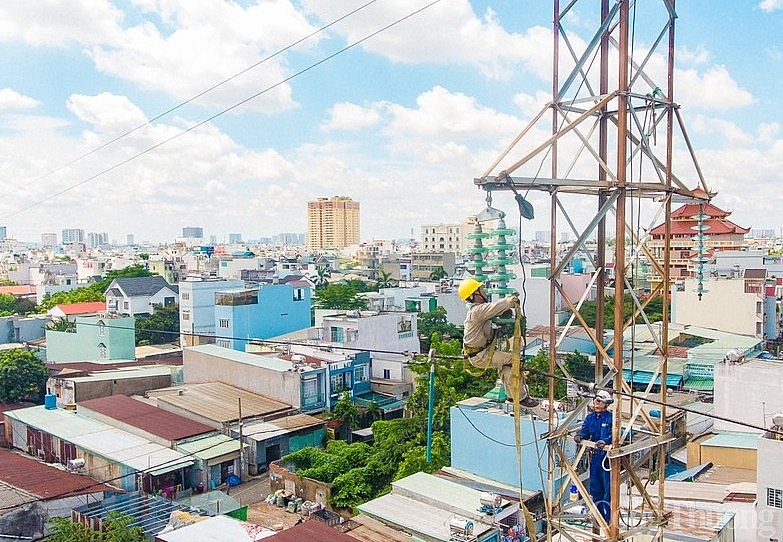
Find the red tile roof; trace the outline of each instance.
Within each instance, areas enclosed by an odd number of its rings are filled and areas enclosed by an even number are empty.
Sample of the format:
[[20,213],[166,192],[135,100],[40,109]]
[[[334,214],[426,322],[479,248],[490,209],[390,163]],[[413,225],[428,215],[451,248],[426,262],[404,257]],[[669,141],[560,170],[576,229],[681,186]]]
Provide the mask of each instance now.
[[86,302],[63,304],[59,304],[54,307],[61,310],[64,314],[69,315],[92,314],[92,313],[101,312],[106,310],[106,306],[105,302]]
[[213,432],[214,428],[204,424],[164,410],[141,401],[122,395],[114,395],[106,397],[79,402],[79,406],[99,413],[170,441],[175,441],[195,436]]
[[116,489],[101,483],[89,477],[73,474],[40,462],[22,455],[0,448],[0,480],[33,494],[42,499],[49,499],[107,491],[116,491]]
[[[723,234],[746,234],[751,228],[743,228],[727,220],[719,219],[708,219],[704,222],[710,228],[704,230],[704,234],[708,236]],[[695,236],[698,232],[692,227],[697,225],[697,221],[688,219],[686,220],[671,220],[671,235],[690,235]],[[651,235],[661,236],[665,234],[665,223],[657,226],[650,231]]]
[[36,287],[33,285],[16,285],[12,286],[0,286],[0,294],[10,294],[16,296],[25,296],[32,295],[36,293]]

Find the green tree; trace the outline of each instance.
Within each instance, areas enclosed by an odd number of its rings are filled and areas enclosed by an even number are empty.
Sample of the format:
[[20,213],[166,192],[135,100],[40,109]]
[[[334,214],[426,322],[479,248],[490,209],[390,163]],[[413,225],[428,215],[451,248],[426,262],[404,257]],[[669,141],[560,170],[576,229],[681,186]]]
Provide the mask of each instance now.
[[28,350],[21,348],[0,351],[0,402],[10,403],[24,401],[40,402],[43,396],[48,373],[45,362],[41,360]]
[[359,409],[352,401],[348,392],[344,392],[343,394],[332,409],[332,416],[336,419],[354,429],[354,428],[358,427],[359,413]]
[[[648,302],[645,308],[645,313],[650,322],[656,322],[662,320],[663,304],[663,297],[657,296]],[[594,327],[596,320],[596,301],[586,301],[580,309],[579,313],[583,318],[588,326]],[[610,329],[614,327],[614,298],[606,295],[604,303],[604,314],[605,328]],[[625,294],[623,302],[623,318],[625,322],[630,318],[634,311],[634,305],[633,300],[630,294]],[[644,321],[641,315],[636,316],[636,323],[643,323]]]
[[119,278],[147,277],[154,275],[142,265],[134,265],[121,269],[108,271],[104,278],[87,286],[64,292],[57,292],[51,295],[46,295],[39,307],[39,312],[45,312],[59,304],[98,301],[105,301],[104,293],[114,279]]
[[329,284],[328,278],[331,277],[331,270],[327,267],[319,267],[317,270],[317,276],[315,280],[315,287],[316,291],[325,289]]
[[576,351],[572,353],[566,354],[564,362],[565,365],[572,377],[587,382],[593,382],[595,375],[595,368],[587,356],[583,355]]
[[403,455],[403,458],[394,476],[395,481],[418,472],[426,472],[430,473],[450,464],[450,445],[449,440],[443,432],[439,431],[433,433],[431,453],[431,460],[428,464],[426,460],[426,445],[420,445],[409,448]]
[[431,311],[418,313],[417,316],[417,327],[420,337],[425,340],[432,340],[433,334],[437,332],[441,336],[462,341],[462,328],[448,322],[447,313],[445,308],[439,306]]
[[[550,373],[549,366],[549,356],[546,350],[540,349],[536,355],[526,360],[524,364],[524,369],[531,369],[526,378],[530,395],[536,397],[548,397],[550,377],[546,376]],[[558,378],[555,382],[555,398],[558,399],[566,396],[566,381]],[[556,365],[555,374],[563,376],[562,372]]]
[[397,282],[396,280],[392,278],[391,273],[380,269],[379,273],[379,277],[376,283],[375,287],[376,291],[382,288],[387,288],[391,287],[396,286]]
[[439,266],[430,273],[429,279],[433,281],[438,281],[447,277],[449,275],[442,266]]
[[367,299],[358,295],[358,291],[350,285],[342,284],[328,284],[326,287],[315,292],[314,307],[325,309],[348,310],[366,310],[368,305]]
[[52,331],[65,332],[76,332],[76,322],[68,319],[67,317],[56,320],[53,320],[46,325],[47,329]]
[[46,539],[49,542],[147,542],[142,527],[130,525],[135,519],[131,516],[114,511],[108,514],[103,522],[103,531],[99,531],[72,521],[68,518],[54,517],[48,521],[51,533]]
[[138,316],[135,320],[135,327],[136,345],[149,344],[160,344],[169,343],[175,341],[178,336],[180,327],[179,312],[179,308],[177,304],[171,304],[167,306],[156,304],[152,315],[146,316]]
[[0,316],[8,316],[14,314],[15,310],[16,301],[16,297],[11,294],[0,294]]
[[363,422],[366,427],[370,425],[382,417],[382,410],[376,401],[373,400],[368,403],[364,410],[363,416],[364,420]]

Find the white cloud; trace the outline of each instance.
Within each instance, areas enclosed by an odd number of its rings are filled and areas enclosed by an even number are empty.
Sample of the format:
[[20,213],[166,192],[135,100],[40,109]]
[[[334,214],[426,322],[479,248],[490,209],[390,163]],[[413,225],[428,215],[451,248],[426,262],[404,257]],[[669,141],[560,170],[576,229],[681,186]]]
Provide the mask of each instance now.
[[776,122],[771,122],[767,123],[762,123],[758,128],[758,137],[761,142],[768,143],[773,143],[778,135],[779,136],[781,127],[780,123]]
[[[506,79],[516,72],[520,64],[540,76],[551,75],[551,31],[535,25],[524,34],[511,33],[505,30],[491,9],[487,9],[483,16],[477,16],[468,0],[453,0],[436,4],[363,42],[361,46],[368,51],[382,56],[394,62],[413,64],[446,63],[476,66],[487,78]],[[427,4],[421,0],[400,0],[393,2],[376,4],[357,13],[344,23],[331,27],[330,31],[342,35],[347,43],[354,43],[422,8]],[[306,0],[306,7],[324,21],[330,21],[346,13],[344,5],[330,0]]]
[[103,92],[96,96],[89,96],[74,94],[69,97],[66,104],[68,109],[78,118],[92,125],[100,132],[107,132],[111,134],[118,134],[145,124],[147,119],[143,111],[124,96],[115,95],[108,92]]
[[762,0],[759,4],[760,9],[766,12],[771,12],[783,8],[783,0]]
[[328,112],[329,118],[322,128],[326,130],[343,130],[350,131],[363,129],[377,124],[380,119],[380,115],[378,111],[375,107],[367,108],[351,103],[337,103]]
[[9,88],[0,89],[0,110],[21,109],[32,109],[39,105],[39,101],[27,96],[21,94]]
[[676,77],[676,98],[678,102],[685,104],[694,109],[711,109],[723,111],[751,105],[754,101],[753,95],[741,87],[724,66],[715,66],[702,73],[692,70],[677,70]]
[[111,43],[120,30],[119,24],[123,17],[122,12],[106,0],[70,0],[66,2],[44,1],[23,2],[0,2],[0,42],[21,41],[34,46],[64,47],[73,44],[82,44]]

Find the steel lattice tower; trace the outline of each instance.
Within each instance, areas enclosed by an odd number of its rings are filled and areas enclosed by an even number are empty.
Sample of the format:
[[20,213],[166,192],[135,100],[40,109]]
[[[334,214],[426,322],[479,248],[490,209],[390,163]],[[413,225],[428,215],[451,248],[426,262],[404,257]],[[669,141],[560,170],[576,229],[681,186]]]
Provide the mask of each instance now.
[[[636,533],[648,532],[661,541],[667,518],[663,489],[666,444],[673,439],[667,428],[666,393],[669,328],[670,247],[672,203],[684,202],[707,203],[711,197],[674,100],[675,0],[572,0],[565,2],[554,0],[552,98],[474,184],[486,191],[488,203],[495,191],[513,191],[523,217],[531,206],[526,197],[533,191],[542,201],[549,197],[551,237],[549,373],[553,376],[556,366],[571,378],[556,354],[555,304],[558,295],[574,315],[575,322],[591,337],[596,349],[595,385],[613,391],[614,399],[613,448],[608,453],[611,477],[611,521],[604,522],[564,449],[570,425],[585,412],[589,399],[585,397],[564,422],[555,425],[554,412],[550,408],[548,529],[547,540],[623,540]],[[635,392],[623,376],[623,337],[632,322],[643,322],[658,345],[659,364],[644,393]],[[596,269],[597,322],[590,327],[577,312],[581,302],[570,298],[560,281],[565,268],[577,254],[585,254]],[[571,482],[577,485],[597,523],[592,529],[564,521],[562,498]],[[623,481],[631,484],[651,513],[634,515],[630,510],[623,510],[634,523],[620,521],[620,488]],[[639,296],[628,278],[633,268],[644,259],[662,279],[652,283],[649,297]],[[662,257],[655,257],[648,248],[645,230],[639,226],[642,216],[667,225]],[[636,473],[639,464],[657,457],[657,497],[652,494]],[[589,42],[569,30],[570,15],[578,11],[581,19],[600,22]],[[651,323],[644,310],[655,297],[664,298],[662,323]],[[569,248],[558,254],[558,230],[562,221],[578,239]],[[614,321],[610,336],[603,319],[605,295],[614,299]],[[587,205],[596,211],[587,224],[577,225],[575,218]],[[628,294],[633,301],[634,318],[624,320],[623,301]],[[614,284],[609,283],[607,248],[613,251]],[[555,488],[554,470],[562,469],[568,482]],[[554,404],[556,379],[550,375],[549,404]],[[652,401],[661,416],[655,419],[647,411]],[[596,240],[596,254],[587,250],[586,241]],[[660,394],[650,393],[659,375]],[[654,75],[665,80],[663,86],[655,84]]]

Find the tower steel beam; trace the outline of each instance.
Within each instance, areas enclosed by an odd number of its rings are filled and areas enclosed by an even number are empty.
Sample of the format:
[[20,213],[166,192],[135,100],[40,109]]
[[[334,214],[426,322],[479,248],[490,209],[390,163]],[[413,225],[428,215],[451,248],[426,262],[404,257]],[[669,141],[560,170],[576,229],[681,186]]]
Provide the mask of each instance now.
[[[709,191],[674,98],[675,4],[674,0],[569,0],[561,10],[560,0],[553,0],[552,97],[473,184],[487,193],[513,191],[518,200],[534,193],[537,202],[549,204],[550,245],[549,400],[554,404],[557,369],[574,382],[557,355],[554,339],[558,335],[555,317],[558,298],[573,315],[567,324],[580,326],[596,346],[595,378],[587,393],[603,388],[614,394],[613,448],[607,454],[611,483],[611,516],[605,522],[576,469],[587,448],[581,445],[575,455],[566,444],[578,418],[586,411],[590,398],[585,396],[565,419],[555,420],[554,409],[550,409],[548,430],[549,466],[547,511],[547,540],[618,541],[643,532],[660,542],[669,514],[665,511],[664,474],[666,448],[673,438],[667,431],[666,414],[668,364],[671,214],[673,202],[708,203],[714,195]],[[624,342],[637,322],[642,322],[657,345],[658,364],[643,394],[635,391],[624,375]],[[561,279],[570,261],[581,252],[587,253],[596,271],[597,318],[593,328],[577,313],[584,299],[572,300]],[[651,236],[640,231],[641,218],[664,221],[666,238],[659,258],[647,245]],[[641,298],[630,278],[641,262],[649,264],[660,281],[652,284],[649,298]],[[591,521],[576,519],[564,497],[569,484],[576,484]],[[652,461],[659,484],[657,499],[651,496],[640,472],[641,461]],[[628,479],[639,494],[638,499],[652,514],[637,513],[631,500],[621,501],[620,483]],[[592,36],[581,36],[568,25],[571,11],[579,12],[578,20],[599,20]],[[578,239],[569,248],[559,252],[558,224],[563,218]],[[645,311],[654,297],[664,298],[662,322],[651,322]],[[610,295],[614,303],[611,343],[607,343],[603,303]],[[645,407],[657,381],[660,377],[657,405],[661,418],[653,418]],[[595,214],[581,225],[576,216],[584,212],[584,198],[595,198]],[[628,295],[633,303],[632,318],[626,318],[622,309]],[[651,66],[666,66],[665,72],[647,73]],[[608,263],[614,263],[614,283],[607,274]],[[666,85],[656,85],[654,76],[666,78]],[[596,242],[594,257],[587,243]],[[606,262],[609,247],[613,262]],[[546,137],[532,135],[547,130]],[[675,152],[684,159],[675,163]]]

